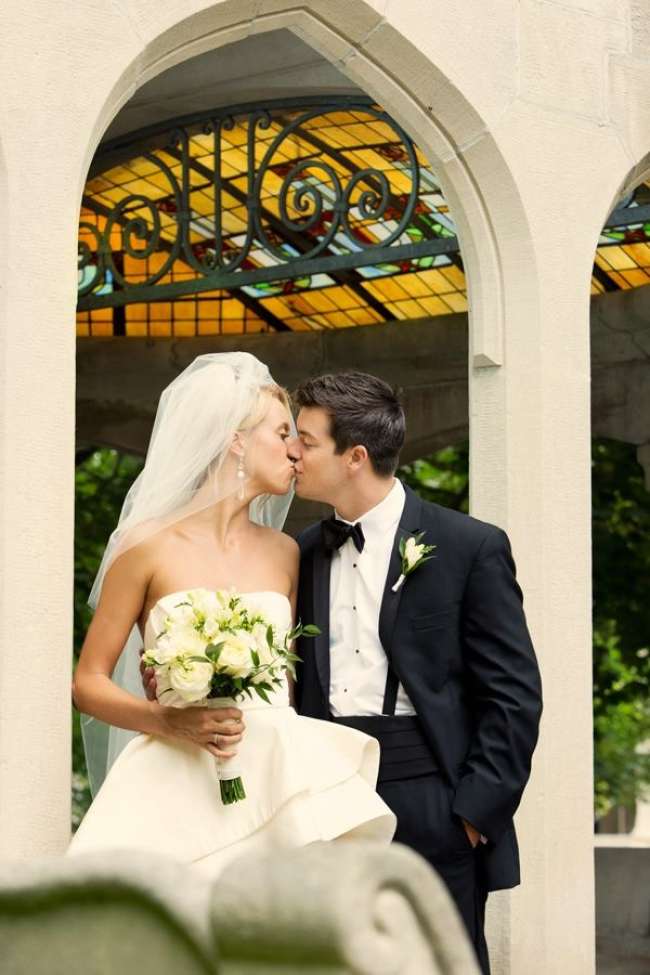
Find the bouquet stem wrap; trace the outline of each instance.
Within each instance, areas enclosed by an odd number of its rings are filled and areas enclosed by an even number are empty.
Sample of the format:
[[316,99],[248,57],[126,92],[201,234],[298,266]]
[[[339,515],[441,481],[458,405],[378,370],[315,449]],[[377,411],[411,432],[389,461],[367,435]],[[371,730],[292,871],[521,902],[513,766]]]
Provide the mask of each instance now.
[[[231,758],[215,758],[216,770],[220,785],[221,798],[225,806],[247,798],[241,776],[241,766],[238,756]],[[238,703],[232,698],[224,697],[208,699],[207,705],[211,708],[219,709],[238,708]]]

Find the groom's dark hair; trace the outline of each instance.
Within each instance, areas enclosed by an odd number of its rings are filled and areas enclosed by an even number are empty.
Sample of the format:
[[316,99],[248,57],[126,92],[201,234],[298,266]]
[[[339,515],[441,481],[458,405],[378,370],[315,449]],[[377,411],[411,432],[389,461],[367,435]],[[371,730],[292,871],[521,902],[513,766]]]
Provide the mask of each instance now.
[[381,476],[391,476],[398,466],[399,456],[405,438],[405,421],[404,412],[395,390],[383,380],[365,373],[354,371],[346,371],[341,373],[324,375],[309,379],[300,384],[293,396],[294,403],[300,408],[320,407],[330,416],[330,433],[335,442],[335,450],[338,455],[354,445],[362,445],[366,447],[374,471]]

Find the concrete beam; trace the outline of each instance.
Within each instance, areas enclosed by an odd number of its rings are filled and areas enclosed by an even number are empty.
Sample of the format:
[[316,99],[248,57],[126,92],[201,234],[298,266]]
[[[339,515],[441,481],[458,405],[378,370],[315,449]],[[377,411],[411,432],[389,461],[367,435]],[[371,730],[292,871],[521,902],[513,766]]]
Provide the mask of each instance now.
[[[466,314],[324,332],[185,339],[80,339],[77,344],[77,444],[103,444],[140,454],[145,452],[160,391],[196,356],[207,352],[246,349],[266,362],[278,381],[292,390],[304,376],[356,367],[380,376],[402,388],[408,419],[408,435],[402,459],[406,462],[468,437],[467,362],[468,327]],[[650,287],[596,296],[592,300],[591,336],[592,352],[592,434],[641,445],[650,444]]]

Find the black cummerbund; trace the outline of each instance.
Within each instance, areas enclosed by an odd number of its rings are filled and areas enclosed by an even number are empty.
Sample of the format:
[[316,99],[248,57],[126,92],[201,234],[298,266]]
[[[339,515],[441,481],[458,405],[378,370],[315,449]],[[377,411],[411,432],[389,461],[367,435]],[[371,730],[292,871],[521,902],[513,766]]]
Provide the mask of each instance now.
[[330,716],[332,721],[357,729],[378,740],[380,745],[380,765],[378,779],[378,783],[415,777],[438,771],[438,767],[416,717],[406,716],[380,715],[376,716],[348,716],[338,717]]

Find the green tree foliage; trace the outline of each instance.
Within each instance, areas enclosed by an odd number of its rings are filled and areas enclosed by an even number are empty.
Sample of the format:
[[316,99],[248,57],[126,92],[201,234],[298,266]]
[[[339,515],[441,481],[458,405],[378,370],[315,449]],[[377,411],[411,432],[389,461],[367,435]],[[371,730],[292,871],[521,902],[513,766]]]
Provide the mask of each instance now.
[[410,464],[402,466],[398,472],[398,476],[418,493],[423,499],[465,512],[469,511],[469,447],[466,443],[456,447],[445,447],[427,458],[417,460]]
[[650,740],[650,494],[645,487],[642,467],[637,463],[635,446],[607,440],[594,440],[592,453],[594,649],[593,666],[596,813],[600,816],[616,805],[632,806],[636,797],[646,796],[650,782],[650,756],[645,745]]
[[[75,663],[92,615],[87,601],[107,541],[115,526],[125,495],[143,465],[141,459],[109,449],[100,449],[87,452],[77,459],[75,482],[74,632]],[[90,800],[79,722],[79,714],[73,708],[73,824],[78,824]]]

